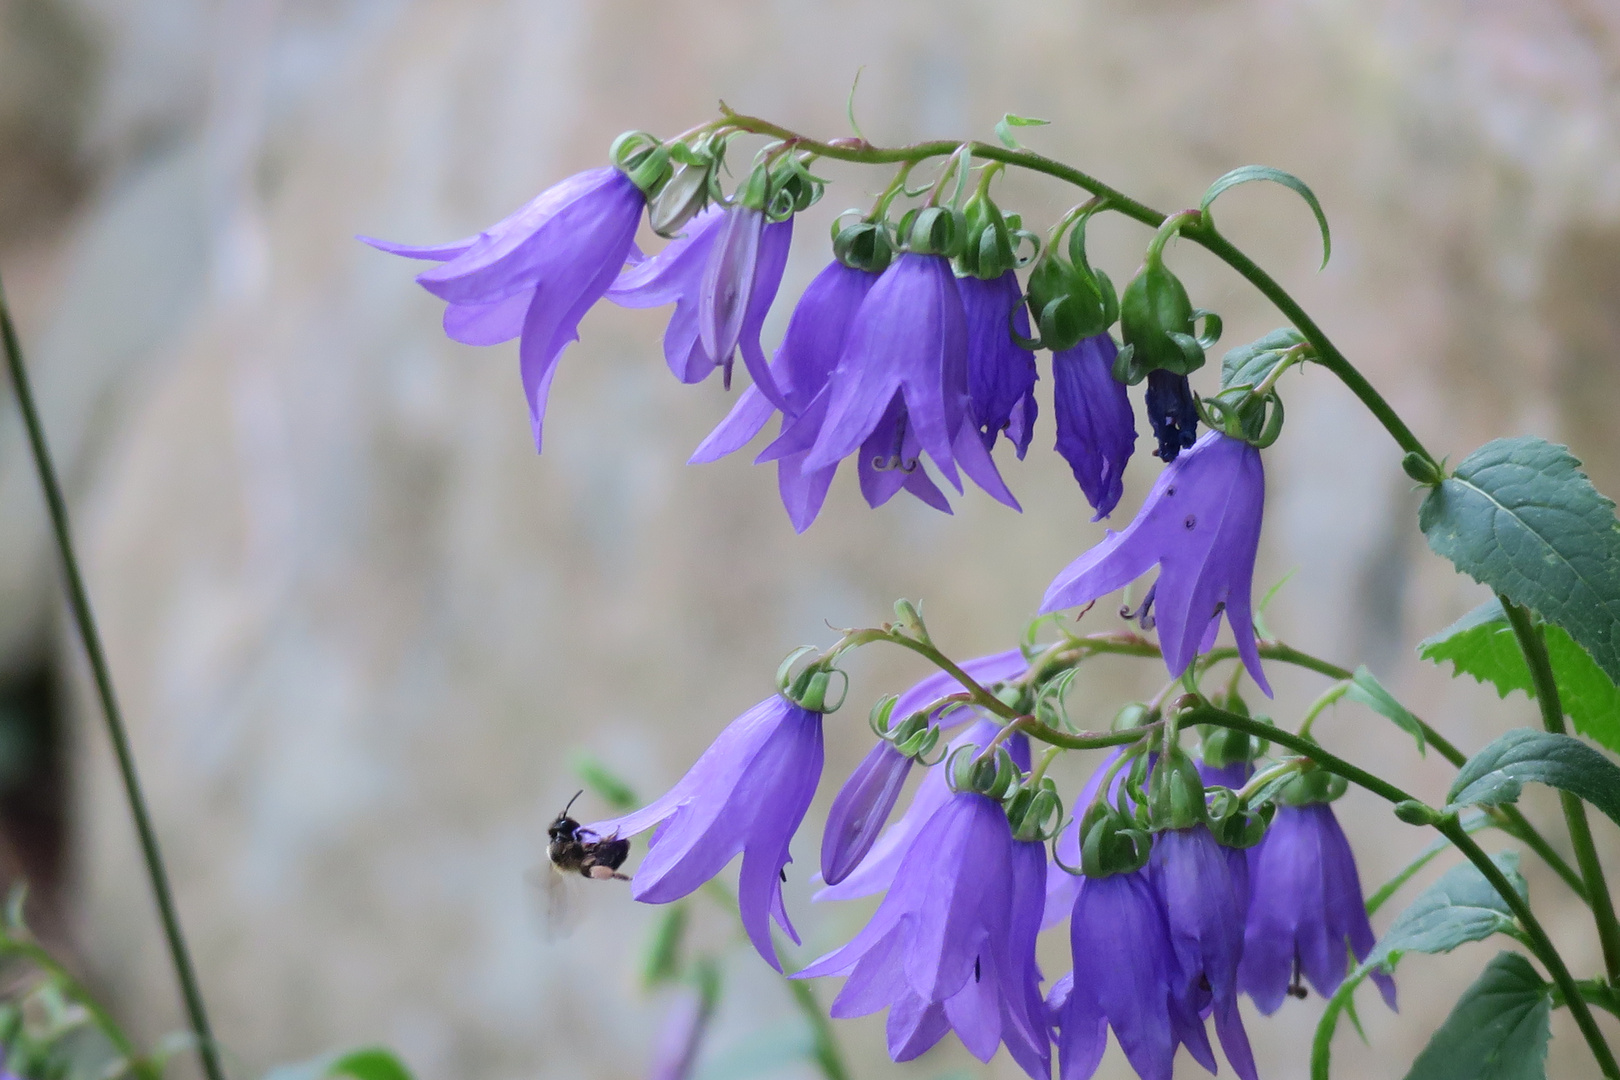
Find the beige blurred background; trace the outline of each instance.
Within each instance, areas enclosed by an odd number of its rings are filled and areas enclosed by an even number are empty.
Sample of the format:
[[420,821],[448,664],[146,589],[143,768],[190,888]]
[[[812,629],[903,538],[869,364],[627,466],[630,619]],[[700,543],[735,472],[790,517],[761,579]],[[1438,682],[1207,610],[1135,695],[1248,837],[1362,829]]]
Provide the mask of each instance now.
[[[339,1045],[389,1041],[424,1078],[633,1077],[643,1073],[661,1001],[639,994],[631,970],[652,915],[616,887],[581,886],[579,926],[553,941],[534,884],[546,823],[577,786],[566,759],[586,748],[652,795],[671,782],[726,721],[763,695],[783,653],[920,596],[939,640],[963,657],[1009,646],[1058,568],[1101,535],[1052,444],[1048,398],[1029,462],[1002,464],[1027,511],[1020,517],[972,491],[949,519],[905,498],[872,513],[843,475],[817,525],[795,537],[776,501],[774,472],[739,459],[687,469],[686,455],[730,404],[717,383],[680,387],[661,363],[662,312],[593,311],[556,379],[543,458],[534,456],[511,345],[480,350],[447,343],[409,265],[354,243],[355,232],[425,243],[475,232],[567,173],[597,164],[619,130],[679,131],[710,116],[716,99],[822,135],[844,134],[844,97],[858,69],[862,128],[875,141],[987,133],[1004,111],[1052,119],[1026,140],[1166,209],[1193,204],[1211,178],[1250,161],[1288,168],[1314,185],[1335,227],[1334,260],[1324,272],[1307,210],[1281,188],[1248,187],[1222,198],[1220,224],[1288,285],[1437,452],[1459,457],[1493,434],[1533,433],[1570,443],[1605,491],[1620,492],[1620,137],[1620,7],[1611,0],[898,0],[886,4],[505,0],[0,0],[0,261],[71,492],[93,592],[216,1025],[244,1076]],[[20,735],[0,771],[6,870],[40,882],[37,920],[145,1037],[181,1026],[152,908],[68,625],[9,389],[0,393],[0,705]],[[1288,377],[1288,432],[1268,455],[1270,498],[1258,582],[1296,570],[1268,621],[1297,645],[1374,671],[1468,750],[1531,713],[1416,662],[1412,646],[1482,597],[1424,550],[1395,446],[1328,375]],[[1403,966],[1401,1017],[1363,1001],[1372,1051],[1340,1032],[1339,1076],[1399,1076],[1492,947]],[[801,1036],[787,996],[755,957],[737,952],[705,1075],[726,1080]],[[864,703],[922,673],[905,656],[858,660],[854,706],[832,718],[819,811],[869,743]],[[1370,714],[1348,704],[1316,729],[1325,740],[1431,794],[1447,780]],[[1183,244],[1171,260],[1237,345],[1281,322],[1235,275]],[[840,1025],[858,1077],[1018,1076],[1004,1055],[982,1068],[952,1043],[903,1068],[886,1062],[880,1018]],[[1339,805],[1371,888],[1427,840],[1354,794]],[[826,200],[801,222],[783,296],[792,296],[827,259],[825,223],[887,178],[842,167]],[[1250,1024],[1266,1077],[1302,1076],[1317,997]],[[796,843],[789,900],[812,949],[836,943],[862,916],[807,904],[820,835],[810,826]],[[1159,674],[1120,661],[1085,676],[1075,705],[1094,722]],[[1560,937],[1588,967],[1595,941],[1555,879],[1530,874]],[[1148,234],[1115,221],[1094,229],[1095,261],[1126,281]],[[1074,198],[1055,183],[1008,182],[1005,203],[1044,226]],[[1277,717],[1294,719],[1321,683],[1273,668]],[[1560,1013],[1551,1075],[1590,1076],[1578,1038]],[[1143,440],[1120,521],[1153,476]],[[1613,867],[1620,864],[1611,824],[1597,824]],[[792,1062],[756,1075],[810,1076]]]

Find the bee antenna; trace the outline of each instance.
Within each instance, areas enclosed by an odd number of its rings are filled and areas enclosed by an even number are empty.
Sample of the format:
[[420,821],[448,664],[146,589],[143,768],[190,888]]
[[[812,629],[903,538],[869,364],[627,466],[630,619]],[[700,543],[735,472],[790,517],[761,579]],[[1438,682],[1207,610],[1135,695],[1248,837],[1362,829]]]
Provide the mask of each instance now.
[[580,789],[569,801],[562,813],[563,816],[567,816],[573,804],[583,793],[583,789]]

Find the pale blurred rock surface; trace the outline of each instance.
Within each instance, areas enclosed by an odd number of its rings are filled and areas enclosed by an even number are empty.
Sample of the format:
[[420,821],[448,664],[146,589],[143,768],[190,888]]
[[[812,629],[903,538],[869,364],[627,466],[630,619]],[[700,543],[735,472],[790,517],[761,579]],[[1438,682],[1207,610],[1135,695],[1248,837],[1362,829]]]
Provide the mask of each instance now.
[[[1024,515],[970,493],[950,519],[905,500],[871,513],[842,476],[819,523],[795,537],[776,502],[774,472],[738,461],[687,469],[689,451],[730,404],[716,383],[682,388],[661,363],[662,312],[595,311],[561,364],[541,458],[533,454],[511,345],[480,350],[447,343],[409,265],[354,243],[355,232],[424,243],[475,232],[565,174],[596,164],[619,130],[679,131],[709,116],[716,98],[818,134],[842,134],[849,80],[863,70],[856,112],[872,140],[985,134],[1004,111],[1053,119],[1027,140],[1167,209],[1192,204],[1214,176],[1248,161],[1288,168],[1313,184],[1335,225],[1334,260],[1324,272],[1307,211],[1282,189],[1245,188],[1222,199],[1220,225],[1288,285],[1437,452],[1459,457],[1493,434],[1533,433],[1570,443],[1603,489],[1620,491],[1620,367],[1620,9],[1599,0],[1119,0],[854,4],[304,0],[4,0],[0,19],[0,254],[73,495],[93,590],[216,1023],[248,1074],[340,1044],[394,1042],[424,1077],[637,1076],[656,1024],[629,971],[650,915],[613,887],[580,888],[587,917],[568,939],[548,941],[534,884],[546,821],[575,788],[565,759],[585,747],[655,793],[734,715],[763,695],[781,654],[838,626],[880,619],[895,596],[923,597],[936,635],[963,656],[1009,645],[1055,571],[1100,535],[1052,444],[1049,407],[1027,464],[1003,463]],[[1530,714],[1414,662],[1412,644],[1477,601],[1480,590],[1425,553],[1395,447],[1325,373],[1287,379],[1290,428],[1268,457],[1271,485],[1260,581],[1298,569],[1268,618],[1293,643],[1375,671],[1466,748]],[[149,1036],[180,1025],[178,1009],[99,726],[80,708],[74,797],[77,947],[122,1012]],[[0,419],[0,668],[49,645],[75,666],[13,410]],[[1403,967],[1403,1015],[1363,1009],[1376,1054],[1341,1037],[1342,1076],[1387,1076],[1410,1060],[1487,951]],[[1281,321],[1231,273],[1185,244],[1171,253],[1200,305],[1221,310],[1233,345]],[[786,997],[759,963],[739,955],[716,1045],[791,1021]],[[1340,804],[1371,885],[1424,843],[1371,801]],[[826,260],[825,223],[885,178],[838,167],[839,183],[798,228],[786,296]],[[1267,1076],[1300,1075],[1318,1000],[1250,1024]],[[814,831],[798,839],[791,901],[813,946],[852,930],[854,914],[809,909]],[[1124,695],[1154,690],[1155,672],[1120,664],[1086,677],[1083,706],[1100,723]],[[868,742],[860,704],[831,719],[823,806]],[[1096,260],[1124,282],[1147,235],[1111,221],[1095,228]],[[1044,225],[1074,199],[1055,184],[1009,177],[1005,199]],[[857,704],[920,673],[887,654],[857,662]],[[1398,745],[1371,717],[1347,705],[1317,731],[1354,755],[1360,733]],[[860,1075],[884,1075],[880,1022],[845,1025]],[[1440,791],[1446,769],[1371,747],[1413,786]],[[1320,687],[1277,671],[1277,716],[1293,716]],[[1584,1053],[1560,1016],[1553,1075],[1579,1075]],[[952,1048],[897,1072],[927,1078],[974,1063]],[[1125,516],[1152,477],[1144,448],[1130,474]],[[1591,935],[1572,917],[1557,932],[1582,956]]]

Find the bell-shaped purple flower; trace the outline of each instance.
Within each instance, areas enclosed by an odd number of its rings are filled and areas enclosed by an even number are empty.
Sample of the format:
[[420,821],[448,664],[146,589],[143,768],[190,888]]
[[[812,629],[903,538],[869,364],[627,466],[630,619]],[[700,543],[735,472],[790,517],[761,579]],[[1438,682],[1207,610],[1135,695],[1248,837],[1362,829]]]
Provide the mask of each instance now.
[[1083,879],[1072,911],[1070,933],[1074,970],[1054,984],[1047,998],[1058,1029],[1057,1041],[1060,1080],[1088,1080],[1095,1072],[1106,1049],[1108,1028],[1112,1029],[1126,1057],[1142,1080],[1171,1080],[1176,1048],[1184,1043],[1199,1062],[1213,1072],[1217,1067],[1201,1020],[1189,1002],[1172,992],[1180,971],[1163,906],[1146,870]]
[[1222,846],[1205,825],[1157,833],[1149,865],[1150,875],[1164,905],[1178,971],[1177,998],[1199,1013],[1212,1006],[1217,1033],[1227,1056],[1241,1080],[1257,1080],[1253,1056],[1238,1010],[1238,967],[1244,948],[1244,920],[1248,905],[1247,869],[1242,854]]
[[[795,307],[782,343],[768,367],[786,408],[782,410],[783,430],[800,417],[823,390],[840,354],[856,311],[878,276],[834,261],[809,284]],[[777,462],[780,495],[795,530],[802,533],[817,518],[838,464],[806,472],[802,467],[809,445],[780,457]],[[689,463],[711,462],[740,449],[757,435],[778,408],[755,384],[742,393],[730,413],[696,450]]]
[[[925,774],[904,814],[880,835],[857,865],[838,882],[826,885],[813,896],[814,901],[851,899],[874,894],[891,887],[902,863],[927,822],[952,797],[944,765],[936,765]],[[1000,725],[979,709],[965,708],[952,713],[950,719],[978,717],[946,746],[946,759],[956,750],[965,747],[986,745],[1000,730]],[[1031,767],[1028,738],[1019,733],[1007,740],[1004,745],[1020,769],[1027,771]]]
[[774,694],[733,721],[670,791],[639,811],[585,827],[603,838],[626,837],[660,825],[631,881],[632,897],[646,903],[667,903],[686,896],[717,874],[741,851],[743,858],[739,881],[739,908],[744,927],[759,953],[780,971],[768,927],[772,917],[795,942],[799,940],[782,904],[781,887],[784,866],[792,861],[788,846],[814,795],[823,765],[822,717]]
[[1015,446],[1018,457],[1023,460],[1028,447],[1037,410],[1033,391],[1038,375],[1033,351],[1020,346],[1013,336],[1014,330],[1026,340],[1030,337],[1028,317],[1016,273],[1010,269],[997,278],[987,280],[971,275],[956,278],[967,323],[969,396],[975,421],[987,449],[993,449],[998,435],[1004,430]]
[[888,1047],[894,1060],[909,1060],[935,1044],[948,1028],[955,1030],[966,1049],[986,1062],[1003,1041],[1032,1077],[1049,1072],[1049,1040],[1041,1011],[1033,947],[1040,920],[1046,858],[1040,845],[1015,842],[1001,804],[983,795],[965,791],[950,796],[923,826],[872,920],[847,945],[815,961],[796,977],[849,976],[829,1012],[836,1018],[855,1017],[888,1008]]
[[[1302,974],[1323,997],[1331,996],[1346,977],[1351,953],[1359,963],[1376,943],[1366,912],[1353,852],[1328,802],[1301,806],[1280,805],[1263,841],[1248,852],[1251,894],[1238,984],[1266,1015],[1275,1012]],[[1382,972],[1374,971],[1373,977],[1391,1010],[1396,1007],[1395,982]]]
[[1060,573],[1048,588],[1041,612],[1084,605],[1129,583],[1157,565],[1160,572],[1140,610],[1144,627],[1157,624],[1165,663],[1172,677],[1179,677],[1197,653],[1211,647],[1223,612],[1234,634],[1239,654],[1253,680],[1270,697],[1271,691],[1260,664],[1251,611],[1252,580],[1264,505],[1264,473],[1259,450],[1249,444],[1212,430],[1162,472],[1137,515],[1121,533],[1113,532]]
[[1134,416],[1125,385],[1112,377],[1112,366],[1118,350],[1111,335],[1106,332],[1081,340],[1074,348],[1053,353],[1054,414],[1057,428],[1056,448],[1069,464],[1095,514],[1093,521],[1108,517],[1123,493],[1123,476],[1137,439]]
[[624,269],[605,296],[624,307],[641,308],[677,304],[664,335],[665,359],[675,376],[687,383],[701,382],[718,366],[729,388],[733,357],[739,349],[758,390],[767,400],[779,403],[782,395],[767,365],[759,340],[762,324],[778,291],[791,241],[792,221],[769,222],[762,212],[741,206],[709,208],[690,222],[687,231],[654,256]]
[[612,166],[579,173],[549,188],[520,210],[478,235],[444,245],[415,247],[362,237],[362,241],[389,253],[443,264],[416,276],[419,284],[448,303],[443,320],[447,336],[465,344],[492,345],[520,336],[520,369],[529,405],[536,448],[540,447],[546,400],[557,361],[565,347],[578,338],[578,324],[588,309],[604,295],[629,258],[646,198],[624,172]]
[[773,461],[808,449],[801,468],[808,474],[834,465],[858,449],[862,493],[875,508],[904,488],[947,513],[950,505],[919,467],[925,451],[948,482],[962,491],[958,467],[995,498],[1016,509],[1018,504],[1006,487],[980,437],[968,396],[967,327],[960,292],[947,259],[909,253],[898,256],[877,280],[859,306],[826,387],[760,458]]
[[1148,417],[1158,443],[1155,455],[1167,463],[1175,461],[1181,452],[1195,443],[1198,414],[1188,377],[1163,369],[1149,371],[1147,378],[1146,405]]
[[[1066,866],[1077,867],[1081,864],[1080,824],[1087,810],[1097,799],[1102,779],[1124,751],[1118,746],[1109,751],[1090,776],[1071,806],[1071,819],[1054,842],[1054,856]],[[1048,874],[1043,929],[1050,928],[1070,916],[1084,877],[1064,871]],[[1112,803],[1117,797],[1126,773],[1116,769],[1111,778],[1107,798]],[[1149,755],[1150,767],[1156,755]],[[1134,805],[1127,795],[1127,805]]]

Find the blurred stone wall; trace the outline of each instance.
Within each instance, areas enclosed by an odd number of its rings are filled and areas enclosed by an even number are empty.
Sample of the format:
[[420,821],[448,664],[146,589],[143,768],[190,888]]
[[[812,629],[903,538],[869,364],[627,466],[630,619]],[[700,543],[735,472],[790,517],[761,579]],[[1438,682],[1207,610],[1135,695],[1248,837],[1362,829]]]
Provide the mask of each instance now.
[[[587,748],[653,794],[671,781],[729,718],[763,695],[781,654],[838,626],[880,619],[895,596],[923,597],[937,637],[962,656],[1006,647],[1057,569],[1101,535],[1051,444],[1048,407],[1028,463],[1003,463],[1024,515],[970,492],[950,519],[903,499],[872,513],[842,477],[819,523],[795,537],[775,500],[774,472],[738,460],[692,469],[681,463],[730,403],[716,383],[679,387],[660,363],[661,312],[593,311],[555,382],[544,457],[533,455],[512,345],[479,350],[446,343],[409,266],[354,243],[355,232],[425,242],[472,233],[567,173],[596,164],[619,130],[679,131],[709,116],[717,98],[819,134],[843,134],[845,93],[859,69],[858,119],[874,141],[985,134],[1004,111],[1053,119],[1026,140],[1166,209],[1193,204],[1211,178],[1249,161],[1285,167],[1312,183],[1335,225],[1334,259],[1324,272],[1308,212],[1282,189],[1242,188],[1221,200],[1220,225],[1288,285],[1437,452],[1459,457],[1493,434],[1530,432],[1569,442],[1605,490],[1620,491],[1620,372],[1613,353],[1620,322],[1620,9],[1599,0],[1061,0],[787,4],[426,0],[0,0],[0,259],[72,492],[94,594],[217,1027],[248,1074],[340,1044],[388,1040],[426,1077],[635,1077],[656,1015],[629,972],[651,914],[613,886],[576,889],[583,919],[569,937],[548,937],[535,884],[546,822],[576,787],[565,759]],[[1298,570],[1267,618],[1292,643],[1375,671],[1465,748],[1476,748],[1528,710],[1414,662],[1413,643],[1479,600],[1479,590],[1425,553],[1395,446],[1327,374],[1288,378],[1289,431],[1268,457],[1271,494],[1259,582]],[[181,1022],[96,714],[81,692],[74,712],[72,944],[99,984],[144,1034]],[[78,652],[61,619],[35,488],[10,406],[0,411],[0,669],[51,654],[79,680]],[[1363,1009],[1376,1054],[1341,1036],[1342,1076],[1386,1076],[1409,1059],[1489,953],[1479,947],[1402,968],[1403,1015]],[[714,1048],[793,1032],[787,997],[758,962],[739,953]],[[1220,309],[1237,344],[1280,322],[1233,274],[1186,244],[1170,256],[1202,306]],[[1438,792],[1447,770],[1410,757],[1375,719],[1348,705],[1317,729],[1327,742]],[[1355,794],[1340,805],[1370,884],[1426,840]],[[836,167],[839,184],[800,225],[785,297],[825,262],[825,224],[886,178]],[[1301,1075],[1316,998],[1250,1025],[1267,1076]],[[809,909],[814,830],[798,839],[789,899],[813,950],[853,930],[859,913]],[[1153,670],[1101,663],[1076,694],[1078,712],[1102,723],[1122,696],[1155,689]],[[831,720],[824,805],[868,742],[859,705]],[[1148,236],[1112,220],[1094,228],[1097,261],[1123,282]],[[1005,200],[1044,225],[1074,199],[1055,184],[1009,177]],[[903,656],[857,660],[856,703],[920,674]],[[876,1019],[842,1026],[861,1075],[887,1075]],[[1295,716],[1320,686],[1273,668],[1279,718]],[[1582,1048],[1561,1014],[1552,1074],[1582,1075]],[[976,1064],[945,1048],[895,1072],[926,1078]],[[1144,452],[1131,470],[1123,521],[1153,475]],[[1589,956],[1592,937],[1570,909],[1559,939]],[[1560,896],[1555,880],[1531,874],[1538,896]]]

